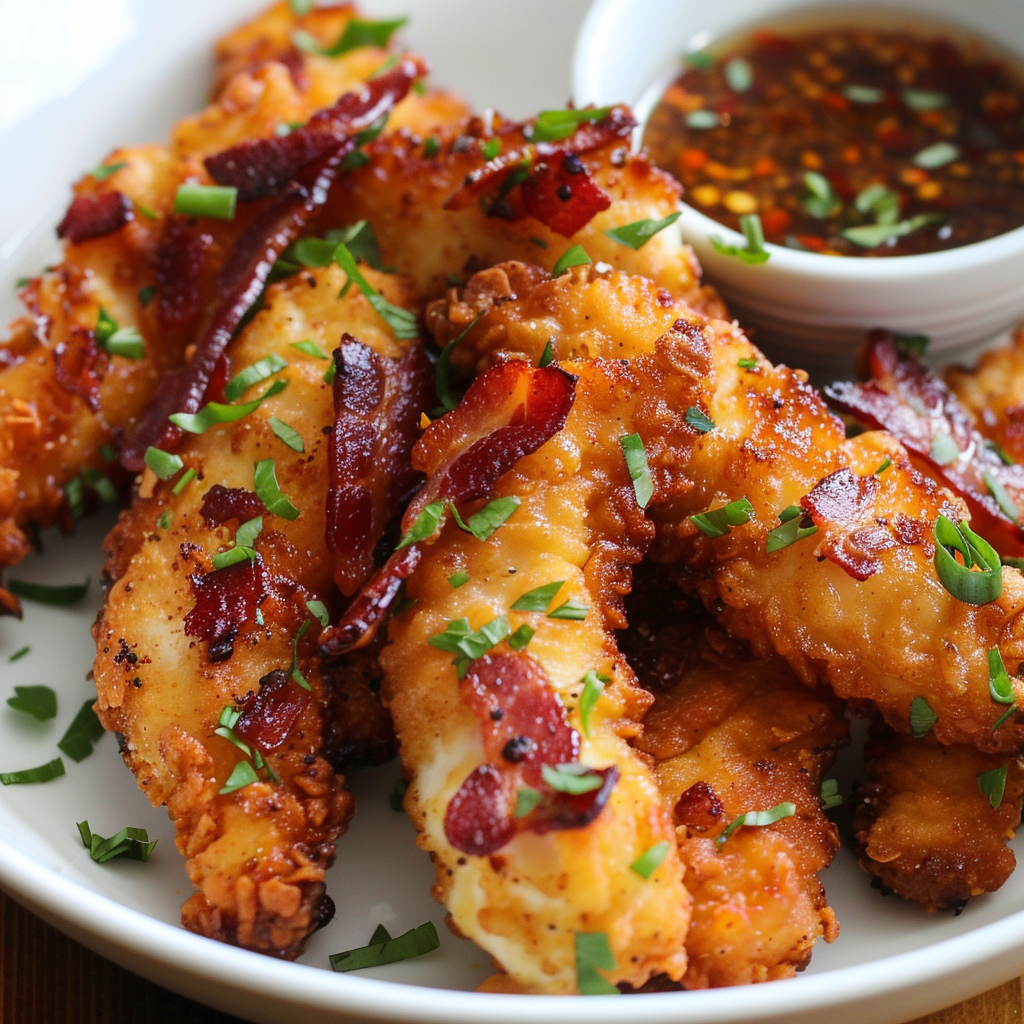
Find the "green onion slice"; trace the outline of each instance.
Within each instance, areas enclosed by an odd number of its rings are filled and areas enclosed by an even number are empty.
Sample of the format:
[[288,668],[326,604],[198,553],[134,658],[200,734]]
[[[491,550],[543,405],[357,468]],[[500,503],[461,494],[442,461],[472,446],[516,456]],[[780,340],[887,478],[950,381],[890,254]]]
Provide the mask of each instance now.
[[110,838],[105,839],[91,832],[88,821],[77,822],[77,828],[85,846],[89,850],[92,860],[98,863],[103,863],[118,858],[147,863],[158,840],[149,841],[147,830],[129,827],[122,829]]
[[617,242],[638,251],[653,237],[661,231],[677,221],[682,216],[681,212],[675,212],[660,220],[646,219],[639,220],[619,227],[605,230],[604,234]]
[[328,353],[310,339],[305,339],[298,342],[292,342],[290,346],[309,356],[320,359],[329,359]]
[[189,184],[182,184],[177,189],[173,205],[173,212],[180,215],[230,220],[235,216],[238,188],[231,186],[224,186]]
[[197,476],[197,471],[190,467],[172,487],[172,493],[176,495],[180,494]]
[[451,575],[448,579],[449,584],[455,589],[462,587],[471,578],[469,573],[462,571]]
[[552,619],[576,621],[584,621],[590,609],[574,599],[570,599],[547,613],[547,617]]
[[[956,599],[973,606],[981,606],[996,600],[1002,593],[1001,563],[998,555],[988,542],[976,534],[964,523],[955,523],[942,514],[938,516],[934,529],[936,548],[934,561],[937,574],[944,588]],[[964,560],[962,564],[955,559],[953,551],[959,552]],[[972,571],[975,566],[981,571]]]
[[1006,671],[999,648],[993,648],[988,651],[989,685],[990,696],[993,701],[1003,704],[1011,704],[1015,702],[1015,695],[1010,677]]
[[100,306],[95,334],[97,347],[112,355],[119,355],[127,359],[137,360],[145,357],[145,341],[135,327],[120,327]]
[[829,810],[844,803],[844,798],[839,792],[838,781],[834,778],[827,778],[822,781],[820,792],[820,797],[823,810]]
[[160,480],[167,480],[184,468],[184,463],[178,455],[150,446],[146,450],[144,458],[145,463],[156,475]]
[[325,604],[321,601],[313,599],[305,602],[307,610],[312,614],[322,627],[326,628],[330,620],[329,614]]
[[89,698],[83,704],[57,745],[62,752],[78,764],[92,753],[96,742],[104,735],[105,731],[93,708],[94,698]]
[[902,353],[915,355],[919,357],[923,355],[927,350],[930,344],[931,337],[921,334],[896,333],[894,336],[897,348]]
[[879,475],[889,468],[892,464],[891,458],[887,456],[879,466],[875,470],[873,475]]
[[981,773],[977,777],[979,791],[984,796],[988,798],[991,808],[996,809],[1001,805],[1005,789],[1007,773],[1007,766],[1003,765],[994,769]]
[[276,476],[275,460],[271,458],[258,462],[254,468],[254,485],[257,494],[269,512],[287,520],[294,521],[301,513],[280,490]]
[[810,216],[820,220],[825,220],[839,212],[842,204],[831,183],[820,173],[813,171],[806,171],[803,178],[804,184],[804,191],[801,204],[804,211]]
[[330,956],[331,968],[338,973],[380,966],[421,956],[440,947],[440,942],[434,925],[429,921],[394,938],[382,938],[389,933],[381,927],[375,932],[373,938],[379,940],[366,946],[344,951]]
[[573,795],[578,795],[600,789],[604,782],[604,777],[590,768],[578,762],[573,762],[559,765],[555,767],[550,765],[542,765],[542,776],[547,785],[557,792],[562,792]]
[[938,465],[948,465],[956,461],[960,456],[960,449],[948,432],[940,432],[933,438],[930,450],[930,456]]
[[758,214],[747,214],[739,218],[740,229],[746,239],[746,246],[742,249],[734,245],[727,244],[717,235],[709,236],[709,241],[714,249],[722,255],[735,257],[748,264],[759,264],[765,262],[770,258],[770,254],[764,247],[764,238],[763,227]]
[[799,506],[789,506],[778,515],[782,524],[768,533],[766,544],[766,553],[773,553],[816,533],[818,529]]
[[350,281],[354,281],[356,285],[372,307],[391,329],[397,339],[413,339],[420,335],[416,316],[408,310],[390,303],[370,285],[359,270],[354,257],[344,243],[339,243],[334,254],[335,262],[344,270]]
[[47,585],[14,579],[10,579],[6,585],[8,590],[19,597],[42,604],[53,606],[70,606],[81,600],[88,592],[92,577],[87,577],[83,583],[67,585]]
[[41,722],[49,720],[57,716],[57,696],[53,689],[43,684],[33,686],[14,686],[15,696],[8,698],[6,703],[13,709],[27,714]]
[[646,508],[654,493],[654,486],[648,465],[646,453],[642,440],[638,434],[633,434],[620,437],[619,442],[625,458],[627,469],[632,480],[635,497],[640,508]]
[[666,839],[649,848],[637,857],[630,865],[630,870],[645,879],[649,879],[654,872],[664,860],[671,846]]
[[905,89],[901,94],[902,100],[908,107],[916,112],[925,112],[943,108],[948,105],[949,101],[947,94],[937,91],[918,89]]
[[912,735],[917,738],[923,737],[930,731],[937,720],[937,715],[923,696],[916,696],[911,703],[909,713],[909,718]]
[[742,57],[735,57],[728,61],[722,70],[727,84],[734,92],[746,92],[752,87],[754,80],[752,65]]
[[962,153],[959,147],[947,141],[940,141],[929,146],[917,153],[913,160],[916,166],[926,169],[936,169],[944,166],[958,159]]
[[541,355],[538,362],[538,368],[544,368],[552,362],[554,356],[553,339],[549,338]]
[[591,713],[604,691],[606,684],[610,681],[609,677],[594,670],[588,670],[582,680],[584,687],[579,704],[581,724],[584,734],[589,737],[591,735],[589,718]]
[[7,773],[0,772],[0,785],[45,783],[64,775],[65,771],[63,760],[59,757],[38,767]]
[[305,52],[321,56],[336,57],[362,46],[374,46],[382,49],[387,47],[393,34],[408,22],[408,18],[402,17],[396,19],[375,21],[352,18],[346,24],[338,39],[332,45],[324,46],[310,33],[298,30],[293,33],[293,42],[297,47]]
[[752,505],[745,497],[734,501],[723,507],[701,514],[690,516],[691,520],[705,536],[714,539],[727,535],[733,527],[743,525],[749,522],[753,509]]
[[268,423],[276,437],[289,448],[300,453],[304,452],[304,442],[302,436],[291,426],[277,417],[269,417]]
[[422,541],[435,533],[443,516],[446,504],[443,500],[426,505],[416,518],[405,535],[395,549],[400,550],[408,545]]
[[464,522],[453,503],[451,507],[453,517],[460,528],[470,533],[482,542],[488,540],[498,528],[504,524],[521,504],[521,500],[514,495],[495,499],[478,512],[473,514]]
[[769,809],[758,811],[749,811],[739,816],[731,822],[715,841],[716,846],[720,849],[732,834],[742,826],[768,826],[786,818],[793,817],[796,813],[796,805],[791,802],[783,802]]
[[608,116],[614,107],[609,106],[600,108],[548,110],[541,112],[532,127],[528,131],[532,142],[543,142],[556,141],[566,138],[574,133],[579,125],[589,122],[597,122]]
[[31,649],[29,646],[24,646],[9,656],[8,661],[10,663],[16,662],[28,654]]
[[526,647],[530,642],[535,634],[535,630],[530,626],[524,623],[519,626],[508,638],[508,646],[514,651],[518,651]]
[[298,652],[299,644],[311,627],[311,620],[306,619],[297,632],[293,640],[293,657],[289,672],[290,677],[300,686],[310,692],[312,688],[299,668],[298,659]]
[[438,399],[442,407],[447,411],[454,409],[458,404],[459,399],[454,396],[451,387],[450,361],[454,350],[467,334],[485,314],[486,311],[481,311],[449,342],[443,348],[438,358],[435,368],[435,386]]
[[983,481],[1002,512],[1014,523],[1019,523],[1021,516],[1020,509],[999,480],[989,470],[985,470],[982,475]]
[[253,766],[247,761],[240,761],[235,766],[228,778],[223,788],[218,791],[220,795],[225,795],[243,788],[253,783],[258,782],[259,778]]
[[581,995],[597,996],[606,995],[620,995],[619,989],[600,974],[598,970],[613,971],[616,965],[606,934],[602,932],[576,932],[575,937],[575,951],[578,989]]
[[224,395],[227,402],[233,402],[244,394],[250,388],[286,368],[289,364],[275,353],[271,354],[247,367],[231,378],[224,390]]
[[128,161],[119,161],[112,164],[101,164],[89,172],[91,177],[97,181],[104,181],[115,173],[128,166]]
[[575,244],[565,251],[555,264],[552,270],[552,277],[559,277],[573,267],[592,264],[592,260],[581,245]]
[[265,401],[282,392],[289,383],[285,380],[277,380],[261,396],[249,402],[238,404],[228,404],[210,401],[196,414],[176,413],[167,418],[181,429],[193,434],[202,434],[215,425],[238,421],[251,414]]
[[516,802],[513,814],[514,818],[522,818],[529,814],[541,802],[542,794],[537,790],[529,786],[525,786],[518,789],[516,797]]

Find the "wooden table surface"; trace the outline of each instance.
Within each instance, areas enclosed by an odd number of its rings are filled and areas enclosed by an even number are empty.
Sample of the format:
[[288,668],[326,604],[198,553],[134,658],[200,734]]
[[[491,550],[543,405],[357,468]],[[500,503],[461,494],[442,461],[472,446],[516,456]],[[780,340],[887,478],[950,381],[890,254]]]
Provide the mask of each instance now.
[[[0,1024],[247,1024],[241,1019],[217,1012],[156,986],[103,959],[34,917],[0,892]],[[952,1008],[918,1020],[913,1024],[1024,1024],[1022,978]]]

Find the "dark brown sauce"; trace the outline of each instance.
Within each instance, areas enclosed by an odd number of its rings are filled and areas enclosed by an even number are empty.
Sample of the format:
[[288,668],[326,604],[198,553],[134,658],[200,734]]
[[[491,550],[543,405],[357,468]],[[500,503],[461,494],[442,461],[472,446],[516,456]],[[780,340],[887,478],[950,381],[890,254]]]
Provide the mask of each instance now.
[[962,44],[945,35],[856,26],[778,33],[760,29],[739,44],[720,48],[716,57],[696,53],[686,71],[667,89],[648,121],[643,140],[655,162],[683,182],[687,203],[737,231],[741,214],[759,214],[767,241],[833,255],[886,256],[918,254],[957,247],[987,239],[1024,224],[1024,80],[1008,61],[974,43]]

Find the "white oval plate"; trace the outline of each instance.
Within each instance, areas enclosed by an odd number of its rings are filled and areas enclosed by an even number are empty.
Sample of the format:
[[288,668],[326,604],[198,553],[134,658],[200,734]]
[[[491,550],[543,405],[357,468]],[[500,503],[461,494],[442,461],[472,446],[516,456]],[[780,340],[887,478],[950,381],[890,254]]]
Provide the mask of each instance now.
[[[960,917],[932,915],[877,895],[845,850],[824,879],[844,932],[832,947],[818,946],[811,969],[799,979],[751,988],[637,997],[628,1000],[493,996],[471,991],[491,970],[488,956],[443,928],[444,911],[428,897],[433,872],[405,816],[389,809],[387,796],[399,772],[392,764],[353,779],[359,810],[327,881],[339,913],[296,964],[277,962],[185,932],[178,923],[180,905],[191,891],[164,812],[150,808],[121,764],[112,737],[103,737],[93,755],[53,783],[0,789],[0,884],[36,913],[97,951],[166,987],[260,1024],[359,1021],[519,1024],[526,1013],[537,1024],[617,1024],[626,1015],[638,1024],[705,1024],[761,1020],[820,1021],[895,1024],[976,994],[1024,971],[1024,877],[1015,877],[994,897],[974,901]],[[128,0],[41,0],[34,4],[0,3],[0,138],[4,187],[0,199],[0,316],[5,322],[18,313],[13,283],[55,257],[52,230],[67,203],[69,183],[116,144],[161,139],[173,119],[201,106],[213,38],[257,9],[259,0],[178,0],[173,4]],[[407,39],[433,59],[436,79],[461,90],[481,109],[491,104],[515,116],[563,105],[568,95],[572,42],[584,12],[584,0],[519,0],[513,10],[467,0],[391,0],[365,4],[371,15],[412,14]],[[27,604],[24,621],[0,620],[0,701],[18,685],[49,684],[60,694],[58,719],[41,725],[0,704],[0,771],[38,765],[57,755],[55,744],[92,687],[86,678],[93,657],[89,626],[99,604],[95,582],[89,599],[72,611]],[[420,959],[349,976],[327,971],[329,953],[365,943],[378,922],[401,932],[430,918],[440,930],[442,948]],[[48,534],[45,554],[27,560],[11,575],[51,583],[98,578],[101,542],[112,516],[88,522],[72,541]],[[84,819],[105,836],[128,824],[146,827],[159,844],[149,864],[91,862],[74,825]],[[27,644],[31,653],[11,664],[9,656]],[[856,760],[845,768],[847,792]]]

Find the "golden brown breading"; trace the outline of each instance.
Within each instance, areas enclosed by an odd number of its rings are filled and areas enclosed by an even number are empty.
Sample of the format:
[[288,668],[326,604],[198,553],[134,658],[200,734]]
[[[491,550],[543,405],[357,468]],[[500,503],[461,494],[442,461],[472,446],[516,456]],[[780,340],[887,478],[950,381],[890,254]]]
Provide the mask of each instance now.
[[[188,436],[179,453],[186,467],[199,475],[178,494],[147,470],[136,501],[107,541],[110,590],[95,629],[97,708],[105,727],[124,736],[123,755],[152,804],[168,806],[196,893],[183,907],[183,923],[192,930],[272,955],[294,957],[325,915],[323,875],[333,856],[333,845],[352,812],[351,798],[328,760],[343,742],[371,748],[381,737],[361,731],[339,735],[340,718],[327,724],[329,701],[359,701],[365,665],[355,664],[341,694],[332,693],[345,666],[324,673],[316,646],[313,600],[330,602],[332,568],[325,544],[325,500],[334,409],[331,387],[322,380],[327,363],[291,347],[307,338],[329,352],[345,329],[386,358],[398,358],[405,350],[358,290],[338,299],[346,275],[336,266],[297,275],[269,289],[265,306],[232,344],[228,353],[233,373],[275,354],[289,364],[273,378],[288,385],[243,419]],[[228,776],[249,758],[215,730],[224,708],[251,709],[252,728],[238,734],[260,749],[280,783],[262,780],[222,794]],[[271,458],[280,489],[301,513],[293,519],[267,511],[254,492],[254,466]],[[261,516],[254,559],[212,571],[211,556],[229,548],[240,524]],[[394,302],[414,307],[413,296],[399,279],[365,270],[367,278]],[[285,422],[302,436],[304,451],[297,452],[276,437],[271,418]],[[313,690],[307,695],[289,671],[294,663]],[[268,390],[262,383],[244,397]]]
[[[885,888],[906,899],[924,904],[929,910],[962,909],[969,898],[996,890],[1007,880],[1015,865],[1014,853],[1006,845],[1019,825],[1024,797],[1024,772],[1019,758],[983,753],[964,745],[944,747],[927,738],[902,736],[876,721],[865,750],[867,782],[860,788],[854,822],[861,866],[879,879]],[[995,809],[979,787],[979,775],[1006,768],[1005,792]]]
[[[933,525],[940,514],[966,523],[964,503],[915,469],[902,446],[882,431],[869,432],[847,440],[843,426],[800,372],[770,364],[733,323],[679,321],[707,339],[712,355],[708,402],[698,407],[714,426],[699,434],[685,469],[695,487],[653,513],[660,530],[653,558],[687,567],[682,585],[700,596],[731,634],[749,641],[757,655],[782,654],[805,683],[827,682],[842,699],[879,708],[891,726],[907,733],[913,698],[924,697],[939,716],[933,731],[942,743],[972,743],[982,750],[1018,751],[1024,741],[1024,727],[1015,721],[992,730],[1004,708],[988,697],[988,651],[998,646],[1007,665],[1024,661],[1024,576],[1004,566],[1001,597],[979,608],[959,601],[944,588],[934,568]],[[539,295],[520,295],[495,306],[459,343],[471,365],[478,363],[477,338],[484,338],[484,356],[498,351],[537,362],[549,342],[555,359],[573,359],[581,332],[591,355],[628,358],[651,350],[670,312],[659,303],[657,286],[640,280],[628,286],[612,271],[605,286],[588,285],[600,271],[585,267],[568,276],[535,284]],[[749,521],[716,540],[705,537],[689,518],[744,498],[753,505]],[[813,520],[817,533],[767,554],[767,535],[780,525],[779,514],[792,505]],[[516,312],[521,303],[550,303],[551,314],[533,326]],[[1012,680],[1019,701],[1024,701],[1024,681]],[[648,301],[636,298],[646,287]]]
[[[574,403],[562,430],[500,477],[486,498],[519,498],[519,508],[483,543],[446,518],[437,537],[422,545],[422,560],[407,581],[407,595],[417,603],[391,620],[389,645],[382,654],[386,698],[396,724],[404,770],[411,780],[405,804],[437,866],[437,896],[446,903],[457,929],[493,955],[511,978],[500,983],[503,989],[567,994],[578,990],[573,937],[580,932],[605,932],[616,964],[608,979],[637,986],[662,971],[678,979],[686,968],[683,942],[690,911],[667,811],[648,768],[625,743],[646,703],[609,630],[622,624],[619,600],[629,586],[628,566],[639,559],[653,532],[639,509],[620,445],[622,436],[640,432],[658,493],[687,486],[675,464],[686,432],[681,416],[701,390],[707,355],[701,343],[673,334],[650,355],[626,365],[616,361],[566,363],[564,369],[577,377]],[[564,735],[571,721],[581,764],[619,775],[606,804],[589,824],[549,831],[529,815],[517,826],[509,808],[517,802],[506,776],[518,763],[518,748],[491,753],[488,737],[505,715],[479,717],[478,694],[502,686],[517,688],[517,713],[533,721],[533,708],[570,707],[551,716],[553,735]],[[507,423],[530,423],[530,414],[516,411],[535,385],[509,388],[505,378],[559,375],[515,362],[478,378],[457,410],[432,424],[414,451],[414,462],[431,476],[450,465],[455,442],[467,439],[487,448],[473,415],[496,431]],[[525,625],[536,631],[525,648],[513,653],[501,642],[469,664],[461,687],[450,654],[430,642],[463,618],[474,631],[503,615],[513,632]],[[493,813],[472,818],[501,831],[496,849],[480,842],[481,855],[467,854],[462,832],[471,783],[494,774]],[[524,594],[554,581],[564,581],[550,601],[551,610],[571,599],[588,609],[580,622],[511,608]],[[636,857],[660,841],[672,841],[669,854],[648,881],[629,869]],[[580,709],[586,676],[593,671],[608,679],[584,726]],[[482,498],[460,508],[463,521],[484,503]],[[533,780],[546,802],[558,795]],[[449,579],[460,571],[470,578],[456,588]]]
[[[840,706],[830,695],[803,687],[780,657],[753,658],[742,644],[728,639],[701,608],[675,602],[662,568],[648,562],[636,572],[633,592],[626,604],[631,626],[619,636],[621,647],[643,686],[654,693],[655,701],[634,744],[653,757],[661,792],[674,811],[680,855],[686,867],[685,883],[695,902],[686,944],[689,963],[682,985],[687,988],[717,987],[790,977],[807,966],[816,939],[835,940],[839,928],[817,876],[838,851],[838,832],[822,811],[819,796],[822,778],[849,734]],[[766,827],[740,827],[719,849],[714,842],[728,824],[747,811],[768,809],[784,802],[796,804],[796,815]]]

